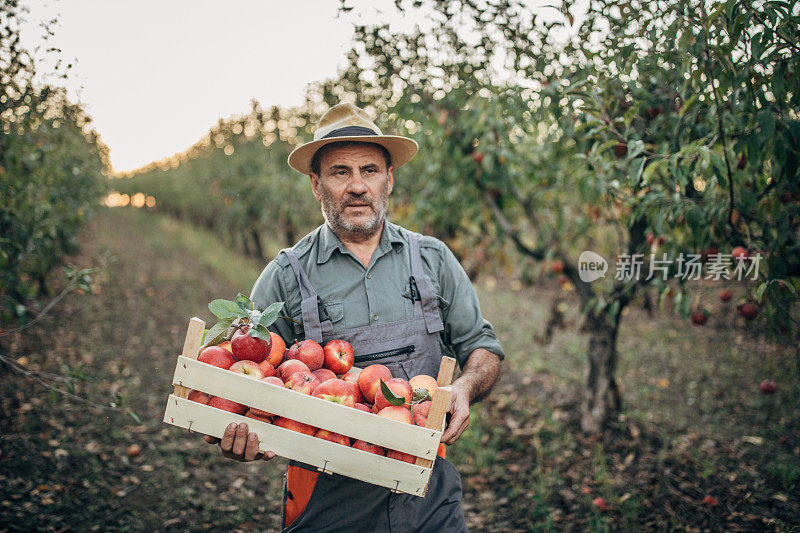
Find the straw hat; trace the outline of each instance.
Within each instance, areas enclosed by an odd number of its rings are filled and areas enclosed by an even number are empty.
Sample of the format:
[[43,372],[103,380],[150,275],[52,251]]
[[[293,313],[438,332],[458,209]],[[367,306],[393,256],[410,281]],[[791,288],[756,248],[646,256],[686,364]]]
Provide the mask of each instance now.
[[311,161],[315,153],[324,145],[341,141],[349,141],[368,142],[378,144],[386,148],[390,154],[392,166],[396,168],[401,166],[411,160],[418,150],[418,145],[414,140],[401,136],[383,135],[379,128],[375,125],[365,111],[349,103],[340,103],[330,108],[319,120],[314,136],[314,140],[298,147],[288,156],[288,164],[294,169],[306,175],[311,174]]

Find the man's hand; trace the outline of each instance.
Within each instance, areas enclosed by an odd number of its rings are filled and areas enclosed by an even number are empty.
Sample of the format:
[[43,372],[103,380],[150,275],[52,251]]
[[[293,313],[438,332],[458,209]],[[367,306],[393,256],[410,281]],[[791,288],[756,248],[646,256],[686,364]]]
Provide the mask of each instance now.
[[500,358],[496,354],[480,348],[472,352],[462,370],[462,374],[452,385],[448,411],[451,415],[450,421],[441,438],[441,442],[451,446],[469,426],[469,405],[478,401],[487,395],[499,377],[501,366]]
[[205,440],[210,444],[219,444],[224,457],[242,462],[248,462],[259,459],[269,460],[275,457],[275,452],[268,451],[263,454],[259,452],[259,441],[256,433],[249,433],[247,424],[243,423],[238,424],[232,423],[226,428],[222,440],[211,436],[205,436]]
[[448,412],[452,415],[449,423],[440,440],[447,445],[454,444],[456,441],[467,428],[469,424],[469,410],[470,404],[468,392],[464,390],[458,380],[452,385],[448,409]]

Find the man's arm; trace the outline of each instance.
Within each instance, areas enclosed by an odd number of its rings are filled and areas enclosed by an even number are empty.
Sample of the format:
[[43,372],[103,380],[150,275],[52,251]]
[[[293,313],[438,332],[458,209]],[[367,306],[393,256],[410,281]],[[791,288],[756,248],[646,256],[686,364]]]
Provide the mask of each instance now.
[[470,405],[483,399],[490,391],[498,379],[501,371],[501,361],[499,356],[482,348],[478,348],[472,352],[462,370],[462,374],[452,385],[450,400],[448,411],[452,416],[449,424],[442,436],[441,441],[448,445],[453,444],[469,426],[469,411]]

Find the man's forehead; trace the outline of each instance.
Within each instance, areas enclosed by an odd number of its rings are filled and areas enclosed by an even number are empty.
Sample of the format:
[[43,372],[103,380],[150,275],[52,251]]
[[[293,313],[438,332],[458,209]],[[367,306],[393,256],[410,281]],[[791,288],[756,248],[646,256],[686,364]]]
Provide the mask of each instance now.
[[335,146],[325,149],[321,156],[320,162],[322,167],[340,166],[338,165],[349,166],[355,164],[362,166],[370,164],[374,164],[382,166],[385,162],[381,148],[373,143],[358,143],[358,144],[347,146]]

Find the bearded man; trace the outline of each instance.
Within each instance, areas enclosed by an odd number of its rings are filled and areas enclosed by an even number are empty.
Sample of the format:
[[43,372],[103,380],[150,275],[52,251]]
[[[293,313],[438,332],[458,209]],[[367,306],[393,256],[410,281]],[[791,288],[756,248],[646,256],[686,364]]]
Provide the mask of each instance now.
[[[443,353],[455,355],[462,372],[453,383],[449,407],[450,421],[441,438],[443,445],[453,445],[468,426],[470,405],[486,396],[498,378],[504,354],[491,325],[482,317],[475,289],[451,251],[438,239],[417,234],[387,221],[385,217],[394,182],[394,171],[416,155],[417,142],[405,137],[384,135],[364,111],[348,103],[333,106],[320,120],[313,140],[292,151],[287,163],[309,177],[314,197],[320,202],[325,223],[271,261],[253,286],[251,298],[260,309],[276,301],[285,301],[283,314],[295,321],[278,320],[271,328],[289,343],[297,339],[312,339],[322,344],[336,338],[350,342],[355,352],[355,366],[364,367],[377,362],[388,367],[394,376],[408,379],[419,374],[436,376]],[[290,461],[286,478],[282,523],[283,531],[365,531],[420,532],[467,531],[461,504],[461,482],[458,472],[444,457],[445,446],[441,446],[425,497],[393,493],[388,489],[335,474],[321,473],[311,466]],[[271,451],[260,455],[258,437],[242,424],[230,426],[221,441],[208,437],[208,442],[219,443],[224,456],[241,461],[273,458]]]

